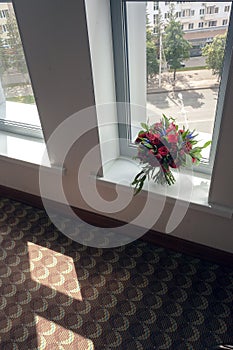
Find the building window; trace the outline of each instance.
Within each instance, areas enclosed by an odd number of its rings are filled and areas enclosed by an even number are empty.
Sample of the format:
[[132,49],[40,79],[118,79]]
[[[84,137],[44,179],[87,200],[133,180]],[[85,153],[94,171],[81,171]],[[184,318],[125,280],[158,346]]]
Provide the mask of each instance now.
[[181,29],[184,30],[184,24],[181,24]]
[[223,19],[222,24],[223,25],[227,25],[228,24],[228,20],[227,19]]
[[3,25],[2,23],[2,36],[1,55],[0,98],[0,130],[17,134],[39,138],[43,138],[39,117],[35,101],[30,79],[25,58],[22,44],[12,3],[6,2],[0,4],[6,8],[0,11],[0,17],[5,20]]
[[189,23],[188,28],[189,29],[193,29],[194,28],[194,24],[193,23]]
[[198,25],[199,28],[203,28],[204,26],[204,22],[199,22]]
[[230,6],[229,5],[224,7],[224,12],[229,12],[230,10]]
[[195,14],[195,10],[191,10],[191,16],[194,16]]
[[189,9],[185,9],[187,10],[183,10],[182,13],[182,17],[186,17],[190,16],[191,12],[191,10]]
[[219,13],[219,7],[215,7],[215,13]]
[[177,18],[181,17],[181,12],[179,11],[180,12],[176,12],[176,16]]
[[208,27],[209,26],[210,27],[217,26],[217,21],[209,21]]
[[210,6],[206,8],[206,13],[209,14],[214,14],[215,10],[215,7],[214,6]]
[[3,17],[5,18],[9,17],[9,11],[7,10],[2,10]]
[[9,17],[9,10],[7,9],[3,10],[0,10],[0,18],[5,18]]
[[154,11],[158,10],[159,9],[159,5],[157,0],[155,3],[154,1]]
[[199,13],[201,14],[199,15],[204,15],[205,13],[205,9],[200,9]]

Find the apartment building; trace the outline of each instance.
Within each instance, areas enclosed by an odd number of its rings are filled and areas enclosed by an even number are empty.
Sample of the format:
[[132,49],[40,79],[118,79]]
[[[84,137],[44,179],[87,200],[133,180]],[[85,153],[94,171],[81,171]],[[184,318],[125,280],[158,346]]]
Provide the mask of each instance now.
[[165,27],[168,20],[170,5],[174,3],[176,16],[182,26],[186,38],[192,45],[191,55],[195,56],[200,54],[202,48],[206,43],[211,42],[216,35],[225,33],[229,24],[229,18],[231,10],[231,2],[200,2],[184,1],[168,2],[155,1],[151,2],[147,2],[147,12],[150,25],[153,27],[154,31],[159,13],[161,13],[162,24]]
[[9,6],[7,3],[0,3],[0,37],[2,40],[2,45],[6,46],[10,43],[8,41],[9,39],[8,32],[7,19],[9,16],[10,11]]

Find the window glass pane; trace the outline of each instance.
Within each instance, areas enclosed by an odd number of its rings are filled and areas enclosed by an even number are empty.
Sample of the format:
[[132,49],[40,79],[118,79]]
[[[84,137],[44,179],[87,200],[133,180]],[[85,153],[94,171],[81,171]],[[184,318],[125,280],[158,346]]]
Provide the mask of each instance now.
[[26,64],[21,40],[13,7],[11,3],[1,2],[0,5],[0,129],[13,132],[40,137],[42,137],[42,135],[38,113]]
[[[142,123],[148,120],[151,124],[159,120],[163,114],[174,117],[182,128],[183,125],[198,132],[203,143],[212,138],[214,124],[223,64],[227,32],[231,7],[231,2],[171,2],[167,3],[162,1],[158,1],[158,8],[154,8],[153,2],[144,2],[144,9],[142,2],[131,2],[127,3],[127,27],[130,93],[130,100],[134,103],[137,94],[136,90],[140,88],[143,78],[135,78],[136,71],[144,70],[145,76],[146,92],[144,96],[148,113],[141,118]],[[137,116],[131,115],[132,125],[139,126],[140,122]],[[132,142],[135,137],[136,129],[132,127]],[[208,149],[203,156],[208,160]],[[130,68],[133,64],[137,65],[136,69]],[[139,16],[135,19],[136,8]]]

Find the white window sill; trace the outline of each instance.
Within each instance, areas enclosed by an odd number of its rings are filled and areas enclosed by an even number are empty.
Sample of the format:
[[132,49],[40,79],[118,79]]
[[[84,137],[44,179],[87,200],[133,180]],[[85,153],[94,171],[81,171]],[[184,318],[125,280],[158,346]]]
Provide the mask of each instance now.
[[[42,165],[50,168],[51,166],[44,141],[39,139],[23,136],[2,131],[0,131],[0,156],[10,158],[8,159],[14,160],[23,161],[31,164]],[[45,157],[43,157],[45,151],[46,153]]]
[[[145,183],[145,189],[141,192],[148,191],[158,195],[166,195],[167,200],[173,202],[178,199],[186,202],[190,202],[190,207],[194,209],[203,211],[228,218],[232,218],[232,210],[229,208],[211,205],[208,203],[208,199],[211,179],[210,175],[196,172],[189,175],[176,172],[175,174],[176,182],[173,186],[164,186],[156,184],[152,181]],[[109,183],[118,184],[129,187],[131,184],[135,176],[140,170],[140,168],[137,162],[125,157],[121,157],[104,166],[104,176],[98,180]],[[190,184],[187,189],[185,183],[188,179],[192,184],[192,191],[190,191]]]

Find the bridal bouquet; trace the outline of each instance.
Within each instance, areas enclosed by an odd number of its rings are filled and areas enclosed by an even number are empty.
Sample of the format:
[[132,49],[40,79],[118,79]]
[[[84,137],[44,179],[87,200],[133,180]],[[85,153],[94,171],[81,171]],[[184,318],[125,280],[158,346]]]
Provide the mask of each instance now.
[[138,146],[137,155],[134,159],[139,159],[142,169],[135,177],[132,183],[136,194],[141,191],[146,178],[151,179],[155,182],[161,184],[166,184],[171,185],[175,183],[175,178],[171,171],[171,167],[178,169],[182,166],[187,166],[192,163],[198,164],[202,158],[201,153],[202,149],[206,148],[211,142],[211,141],[206,142],[203,146],[197,146],[198,141],[195,139],[198,135],[194,131],[186,130],[184,126],[181,130],[175,123],[175,119],[166,117],[164,114],[163,118],[157,123],[150,126],[144,123],[140,123],[143,130],[139,131],[139,132],[135,142]]

